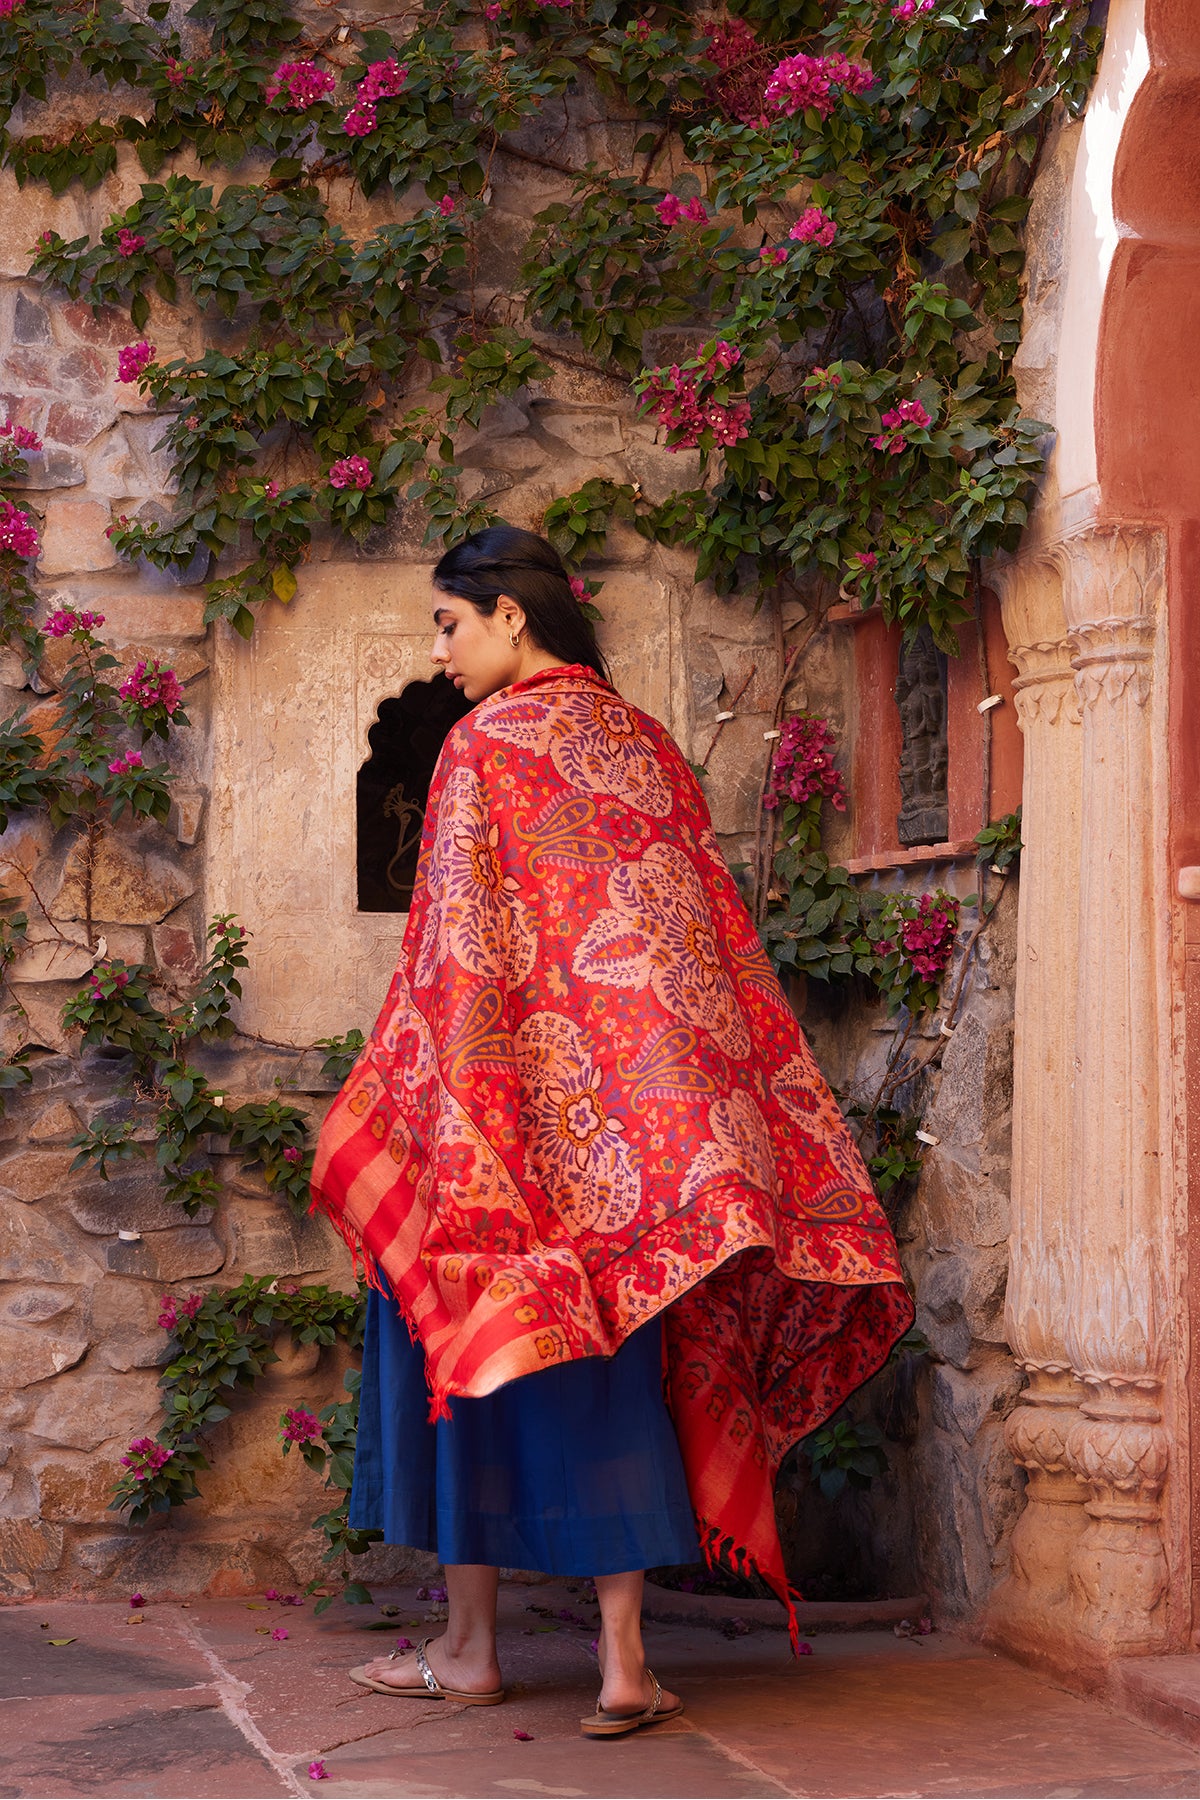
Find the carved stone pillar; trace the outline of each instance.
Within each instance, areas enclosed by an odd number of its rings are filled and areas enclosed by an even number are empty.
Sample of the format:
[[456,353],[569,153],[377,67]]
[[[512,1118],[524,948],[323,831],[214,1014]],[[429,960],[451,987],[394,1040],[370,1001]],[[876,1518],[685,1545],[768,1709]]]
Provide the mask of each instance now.
[[1160,1247],[1170,1239],[1161,1168],[1160,1067],[1166,1050],[1159,1027],[1159,988],[1164,968],[1158,846],[1165,842],[1154,677],[1155,641],[1163,608],[1164,544],[1155,533],[1126,529],[1089,533],[1066,541],[1059,551],[1082,724],[1082,827],[1072,1163],[1079,1208],[1078,1231],[1068,1268],[1065,1350],[1086,1395],[1065,1436],[1065,1461],[1086,1488],[1089,1523],[1071,1553],[1073,1605],[1084,1636],[1107,1653],[1144,1652],[1166,1647],[1166,1574],[1159,1500],[1168,1464],[1168,1439],[1160,1419],[1166,1356],[1166,1279]]
[[1030,1648],[1074,1635],[1069,1565],[1088,1520],[1082,1507],[1086,1494],[1067,1460],[1067,1445],[1084,1391],[1073,1375],[1065,1340],[1068,1309],[1068,1270],[1078,1251],[1078,1193],[1071,1174],[1074,1115],[1075,973],[1078,950],[1078,891],[1066,873],[1079,866],[1081,723],[1058,571],[1048,558],[1028,555],[995,569],[1012,659],[1019,673],[1013,685],[1025,749],[1016,982],[1011,1245],[1005,1321],[1014,1359],[1029,1375],[1029,1385],[1006,1423],[1006,1442],[1013,1457],[1027,1472],[1026,1506],[1013,1531],[1011,1575],[993,1597],[990,1632]]

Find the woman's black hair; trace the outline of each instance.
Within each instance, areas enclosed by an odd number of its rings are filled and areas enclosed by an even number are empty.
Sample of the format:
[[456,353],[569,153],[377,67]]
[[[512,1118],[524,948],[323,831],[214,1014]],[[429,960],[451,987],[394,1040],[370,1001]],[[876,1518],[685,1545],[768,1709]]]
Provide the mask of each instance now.
[[472,533],[443,555],[434,569],[433,582],[437,590],[470,602],[484,617],[494,615],[500,595],[508,595],[524,609],[531,643],[566,663],[587,665],[605,680],[610,679],[606,662],[598,647],[592,622],[585,616],[570,587],[570,577],[551,543],[531,532],[503,523]]

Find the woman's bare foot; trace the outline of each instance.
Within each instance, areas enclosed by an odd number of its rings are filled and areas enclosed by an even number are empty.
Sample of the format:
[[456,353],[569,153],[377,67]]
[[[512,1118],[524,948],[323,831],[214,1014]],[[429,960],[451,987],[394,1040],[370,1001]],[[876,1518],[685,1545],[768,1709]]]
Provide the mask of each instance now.
[[[655,1682],[644,1665],[640,1671],[611,1669],[607,1671],[602,1668],[602,1683],[600,1702],[605,1712],[633,1714],[649,1707],[654,1700]],[[663,1687],[658,1710],[664,1712],[673,1710],[680,1705],[678,1696]]]
[[[497,1691],[502,1685],[501,1673],[494,1653],[490,1657],[473,1647],[452,1655],[445,1636],[429,1642],[425,1654],[431,1672],[442,1687],[466,1693],[489,1693]],[[393,1657],[380,1657],[365,1665],[365,1672],[370,1678],[398,1689],[422,1689],[425,1684],[414,1651]]]

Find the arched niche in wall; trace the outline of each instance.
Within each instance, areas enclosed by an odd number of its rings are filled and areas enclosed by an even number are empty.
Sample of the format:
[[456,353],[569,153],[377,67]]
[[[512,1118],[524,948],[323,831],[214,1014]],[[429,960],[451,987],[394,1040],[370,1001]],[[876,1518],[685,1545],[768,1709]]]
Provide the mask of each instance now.
[[[398,961],[405,914],[360,908],[357,845],[359,772],[368,762],[382,704],[429,680],[432,627],[428,565],[329,563],[308,565],[293,603],[263,607],[249,644],[222,626],[215,632],[212,795],[207,842],[206,904],[209,912],[233,912],[252,934],[238,1023],[272,1042],[299,1045],[374,1023]],[[672,702],[681,691],[674,589],[641,571],[618,571],[605,578],[602,638],[620,691],[679,733]]]
[[437,758],[450,728],[472,708],[457,689],[439,673],[429,680],[411,681],[398,696],[383,699],[368,733],[370,754],[358,771],[356,797],[357,910],[364,913],[400,913],[408,910],[412,897],[426,803]]

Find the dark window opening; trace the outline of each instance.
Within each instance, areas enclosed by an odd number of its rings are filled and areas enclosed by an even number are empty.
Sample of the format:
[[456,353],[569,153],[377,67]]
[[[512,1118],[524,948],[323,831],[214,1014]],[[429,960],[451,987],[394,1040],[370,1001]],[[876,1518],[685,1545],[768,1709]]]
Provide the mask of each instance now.
[[472,707],[450,681],[440,674],[427,681],[412,681],[399,696],[383,700],[368,735],[371,754],[359,771],[357,782],[357,883],[359,912],[407,912],[412,900],[424,815],[435,764],[448,732]]
[[946,655],[936,647],[929,625],[923,625],[900,651],[895,694],[900,716],[902,745],[899,764],[900,808],[897,821],[899,844],[904,847],[945,842],[949,834],[947,668]]

